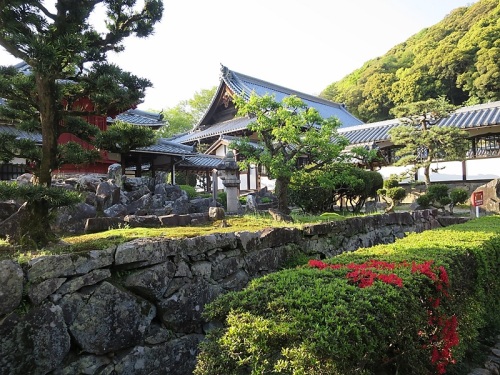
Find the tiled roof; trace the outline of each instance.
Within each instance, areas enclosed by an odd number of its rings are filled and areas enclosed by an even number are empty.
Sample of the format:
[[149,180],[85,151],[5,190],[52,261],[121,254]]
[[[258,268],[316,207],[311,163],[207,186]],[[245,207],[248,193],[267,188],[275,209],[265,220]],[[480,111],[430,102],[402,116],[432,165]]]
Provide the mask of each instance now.
[[[478,105],[460,108],[448,117],[440,120],[438,125],[443,126],[454,126],[463,129],[467,129],[483,127],[487,126],[500,125],[500,101]],[[349,140],[351,145],[358,144],[362,144],[389,140],[389,130],[401,124],[399,119],[393,119],[384,121],[347,128],[337,131]]]
[[220,135],[234,132],[243,130],[247,128],[252,119],[245,117],[243,118],[235,118],[231,120],[216,124],[211,126],[206,129],[197,131],[190,133],[185,134],[175,138],[175,141],[181,143],[186,143],[194,141],[200,139],[207,138]]
[[362,144],[370,142],[389,140],[389,130],[399,125],[400,125],[400,121],[396,119],[392,119],[375,123],[367,124],[338,130],[338,133],[348,139],[350,144]]
[[182,168],[203,169],[209,170],[214,169],[220,164],[223,158],[218,156],[210,155],[199,154],[192,156],[187,156],[181,161],[177,165]]
[[165,125],[167,122],[163,119],[163,115],[159,113],[149,112],[136,109],[130,109],[118,115],[114,119],[109,116],[107,120],[110,124],[118,120],[132,124],[140,126],[146,126],[159,127]]
[[500,101],[493,102],[461,108],[448,117],[440,121],[438,125],[445,126],[454,126],[463,129],[474,128],[495,125],[500,125]]
[[222,65],[221,70],[221,78],[236,94],[248,97],[253,92],[260,96],[267,95],[274,95],[277,101],[281,101],[284,97],[294,95],[302,99],[308,106],[316,109],[323,118],[335,117],[339,119],[343,127],[348,127],[363,124],[363,122],[348,112],[344,105],[336,103],[311,95],[303,93],[277,85],[252,77],[239,73],[233,71]]
[[182,155],[197,154],[193,147],[185,145],[165,139],[166,138],[160,138],[156,144],[150,146],[138,148],[133,150],[135,152],[157,153],[161,154]]
[[15,135],[18,139],[26,139],[31,140],[37,143],[38,144],[42,144],[42,135],[39,133],[33,133],[20,130],[13,126],[5,125],[0,125],[0,133],[3,133]]

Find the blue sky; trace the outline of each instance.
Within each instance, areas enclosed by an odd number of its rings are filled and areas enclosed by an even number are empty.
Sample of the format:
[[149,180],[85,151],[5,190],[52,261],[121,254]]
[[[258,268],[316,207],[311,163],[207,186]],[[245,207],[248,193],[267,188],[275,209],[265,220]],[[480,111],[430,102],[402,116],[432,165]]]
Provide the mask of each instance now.
[[[152,81],[154,87],[147,90],[145,102],[138,107],[145,110],[173,107],[180,101],[191,98],[197,90],[210,88],[219,83],[219,72],[221,63],[233,70],[312,95],[317,95],[331,83],[338,80],[364,64],[367,60],[383,55],[392,47],[423,29],[440,21],[455,8],[470,5],[477,1],[453,0],[312,0],[302,1],[292,0],[164,0],[165,13],[154,35],[146,39],[127,39],[125,51],[115,56],[110,56],[110,60],[126,70]],[[0,66],[18,62],[0,48]]]

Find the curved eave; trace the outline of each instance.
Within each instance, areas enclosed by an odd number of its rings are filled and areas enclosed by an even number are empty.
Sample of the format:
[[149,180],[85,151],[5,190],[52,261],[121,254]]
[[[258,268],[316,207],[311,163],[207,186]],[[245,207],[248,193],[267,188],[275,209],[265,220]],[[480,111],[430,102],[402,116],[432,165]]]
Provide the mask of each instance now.
[[308,94],[294,90],[249,76],[233,71],[222,65],[221,72],[221,79],[235,94],[244,96],[247,100],[253,92],[261,97],[266,94],[273,95],[280,102],[284,97],[293,95],[299,97],[308,106],[316,109],[320,114],[324,118],[334,117],[338,118],[341,123],[341,127],[349,127],[363,124],[363,122],[348,112],[346,108],[341,104],[337,103]]
[[253,120],[246,117],[242,118],[237,118],[224,122],[213,125],[204,130],[199,131],[190,133],[178,138],[176,138],[176,142],[183,143],[187,143],[196,141],[202,139],[209,138],[232,133],[248,129],[248,124]]

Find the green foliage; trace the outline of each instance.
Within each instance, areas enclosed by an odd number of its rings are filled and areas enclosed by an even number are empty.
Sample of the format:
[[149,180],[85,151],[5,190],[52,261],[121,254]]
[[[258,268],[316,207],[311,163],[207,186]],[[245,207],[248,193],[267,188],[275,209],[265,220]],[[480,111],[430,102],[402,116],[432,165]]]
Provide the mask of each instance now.
[[197,193],[194,187],[189,185],[179,185],[179,187],[187,193],[190,200],[191,200],[197,197],[198,194]]
[[[278,200],[278,209],[284,212],[289,213],[288,200],[288,187],[292,178],[300,171],[312,172],[338,161],[342,151],[348,143],[346,139],[338,135],[337,130],[341,123],[335,118],[323,119],[317,110],[310,108],[299,98],[295,96],[284,97],[279,103],[273,96],[265,95],[261,97],[252,92],[248,100],[243,96],[235,96],[234,102],[240,116],[250,116],[255,120],[249,124],[249,129],[257,134],[259,141],[260,147],[250,147],[247,141],[234,142],[230,147],[238,150],[239,154],[243,155],[246,163],[251,163],[264,165],[270,177],[276,180],[275,194]],[[304,165],[298,161],[306,155],[308,163]]]
[[320,215],[322,218],[329,219],[336,219],[334,220],[342,219],[343,217],[343,216],[337,213],[333,212],[325,212]]
[[[437,372],[432,361],[432,347],[425,347],[436,333],[429,325],[429,309],[445,317],[457,317],[459,344],[451,349],[451,354],[460,364],[469,349],[474,349],[481,331],[488,329],[498,332],[500,328],[500,318],[495,313],[500,306],[500,286],[496,281],[500,266],[500,218],[490,217],[464,224],[411,235],[393,244],[377,246],[339,255],[326,263],[346,266],[376,261],[394,265],[390,272],[403,281],[401,287],[377,280],[369,287],[361,288],[352,283],[343,267],[321,270],[305,267],[280,271],[254,280],[243,290],[222,295],[206,307],[204,314],[207,319],[223,322],[223,328],[210,332],[202,346],[195,371],[195,375],[284,373],[289,374],[343,374],[408,373],[420,375]],[[449,296],[442,294],[431,277],[435,271],[440,284],[447,287]],[[413,272],[415,264],[428,266],[421,272]],[[452,372],[454,366],[450,363],[447,368]]]
[[416,199],[416,201],[420,207],[425,208],[429,208],[431,205],[431,197],[427,194],[423,194]]
[[260,200],[261,203],[271,203],[272,201],[273,200],[269,197],[262,197]]
[[467,190],[462,188],[455,188],[450,191],[449,195],[451,202],[452,205],[454,206],[458,204],[462,204],[466,202],[469,198],[469,194]]
[[321,96],[334,102],[345,103],[350,112],[366,122],[375,122],[392,118],[389,109],[399,105],[444,96],[457,105],[462,105],[500,100],[500,94],[498,76],[500,70],[498,41],[500,37],[500,26],[497,21],[500,16],[500,10],[497,0],[480,0],[469,6],[455,9],[440,22],[419,32],[400,44],[395,46],[384,55],[368,61],[362,66],[340,80],[329,85],[322,91]]
[[383,186],[385,189],[389,189],[394,188],[399,186],[399,182],[397,178],[393,176],[392,176],[383,182]]
[[37,249],[42,247],[55,240],[56,236],[52,231],[50,226],[55,218],[55,209],[62,207],[73,205],[82,201],[83,197],[79,193],[61,188],[49,187],[41,185],[33,185],[29,184],[19,185],[16,183],[4,182],[0,182],[0,201],[11,200],[20,200],[26,203],[25,208],[19,219],[19,226],[14,232],[10,233],[9,241],[21,245],[25,248]]
[[[107,16],[104,21],[107,31],[99,33],[88,20],[98,3],[69,3],[63,0],[54,2],[56,13],[46,9],[42,1],[23,2],[14,0],[0,7],[0,45],[14,56],[24,61],[31,68],[30,75],[13,67],[0,67],[0,96],[6,100],[0,111],[0,116],[22,129],[43,133],[41,153],[35,159],[33,153],[25,154],[26,149],[16,147],[15,143],[8,149],[17,151],[16,156],[29,158],[34,167],[33,171],[41,184],[51,186],[51,174],[61,163],[61,155],[67,160],[78,162],[84,160],[85,153],[73,145],[58,150],[58,139],[61,134],[69,133],[85,141],[92,141],[98,129],[84,124],[82,117],[97,115],[115,115],[140,103],[150,82],[123,71],[115,65],[106,63],[106,56],[109,51],[119,52],[123,50],[122,41],[129,36],[145,37],[153,32],[153,26],[162,18],[163,4],[161,0],[146,1],[141,7],[136,6],[136,1],[117,1],[100,3]],[[89,153],[87,163],[94,160],[96,153]],[[77,157],[68,153],[77,151]]]
[[383,182],[384,188],[377,190],[377,194],[387,203],[389,204],[385,211],[388,212],[393,212],[395,206],[399,204],[407,195],[407,191],[403,187],[399,186],[399,182],[396,177],[392,176],[388,179]]
[[227,210],[227,193],[224,191],[217,193],[217,202],[221,204],[224,208],[225,209]]
[[310,172],[306,171],[302,171],[296,174],[291,182],[290,189],[290,199],[292,203],[299,207],[305,212],[312,214],[316,214],[328,211],[332,211],[337,203],[344,201],[348,201],[349,207],[340,207],[341,210],[350,209],[354,212],[359,212],[367,199],[371,197],[375,197],[378,189],[382,187],[383,179],[379,172],[369,171],[358,168],[350,164],[342,163],[338,163]]
[[158,130],[159,136],[163,138],[169,138],[175,135],[183,133],[188,131],[192,129],[195,123],[193,116],[180,104],[176,106],[163,111],[164,117],[167,122],[168,123]]
[[54,187],[49,188],[41,185],[21,184],[7,182],[0,182],[0,201],[11,200],[21,200],[30,204],[40,201],[45,201],[50,209],[72,205],[81,202],[83,198],[81,194],[75,191]]
[[193,98],[179,102],[175,107],[162,111],[163,114],[168,123],[161,129],[159,131],[160,136],[166,138],[191,130],[198,122],[208,108],[215,94],[217,87],[215,86],[210,89],[204,89],[195,93]]
[[463,203],[467,201],[469,197],[469,193],[464,189],[460,188],[456,188],[450,191],[447,185],[443,184],[431,184],[428,188],[426,193],[417,198],[417,203],[421,206],[426,208],[431,206],[445,210],[445,206],[449,205],[450,209],[450,213],[453,213],[453,207],[457,204]]
[[[17,58],[25,62],[31,69],[21,71],[14,67],[0,67],[0,98],[5,99],[4,105],[0,106],[0,117],[23,130],[36,131],[43,134],[41,149],[30,141],[10,139],[8,145],[1,146],[0,157],[4,160],[11,155],[28,159],[37,183],[50,188],[52,181],[52,172],[63,163],[79,163],[96,161],[97,152],[83,150],[89,147],[83,142],[93,140],[97,130],[83,124],[82,117],[115,115],[140,103],[150,82],[122,70],[117,66],[106,62],[107,52],[122,52],[124,39],[130,36],[145,37],[153,33],[154,25],[162,19],[163,5],[162,0],[149,0],[137,5],[135,0],[125,0],[98,2],[71,2],[60,0],[53,3],[53,8],[46,8],[44,1],[37,0],[26,2],[15,0],[0,5],[0,46]],[[37,223],[49,214],[49,200],[32,203],[33,221]],[[88,20],[98,6],[106,16],[101,23],[106,31],[99,30]],[[57,143],[60,137],[64,133],[80,138],[82,144],[72,143],[61,146]],[[47,223],[38,233],[37,243],[48,242],[42,238],[45,229],[47,237],[54,237],[50,227]]]
[[179,185],[189,185],[193,187],[195,187],[197,182],[197,178],[196,174],[190,173],[187,174],[182,172],[176,172],[175,179],[176,184]]
[[136,148],[149,146],[155,143],[156,137],[154,130],[148,127],[134,125],[129,123],[118,120],[108,127],[107,131],[99,133],[96,138],[95,143],[97,147],[116,153],[125,154]]
[[394,187],[396,188],[391,188],[386,191],[386,196],[391,199],[391,200],[400,202],[401,201],[405,198],[407,194],[406,190],[402,187]]
[[[430,168],[432,163],[436,161],[463,160],[469,148],[468,133],[456,127],[442,127],[436,125],[439,120],[449,115],[454,107],[443,97],[436,99],[431,99],[400,106],[393,109],[394,113],[402,117],[403,124],[390,130],[389,135],[392,143],[397,146],[402,146],[395,152],[399,159],[394,165],[399,166],[410,166],[414,172],[423,167],[426,185],[430,185]],[[438,172],[437,168],[434,172]]]

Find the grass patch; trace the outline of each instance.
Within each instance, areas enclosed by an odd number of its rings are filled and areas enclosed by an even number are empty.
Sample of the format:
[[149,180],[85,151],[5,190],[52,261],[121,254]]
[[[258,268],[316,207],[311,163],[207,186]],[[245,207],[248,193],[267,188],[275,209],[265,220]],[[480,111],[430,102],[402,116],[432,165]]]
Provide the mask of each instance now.
[[247,231],[254,232],[270,227],[292,227],[301,228],[305,225],[320,222],[346,219],[341,215],[315,216],[292,213],[294,224],[274,221],[268,213],[258,213],[240,216],[228,217],[224,220],[228,226],[222,227],[220,221],[211,222],[206,224],[177,227],[145,228],[135,228],[125,227],[97,233],[81,235],[62,236],[60,242],[39,250],[28,249],[12,245],[4,240],[0,240],[0,259],[12,259],[24,264],[31,259],[41,256],[96,250],[102,250],[113,246],[140,238],[157,238],[161,237],[173,239],[194,237],[216,233],[221,233]]

